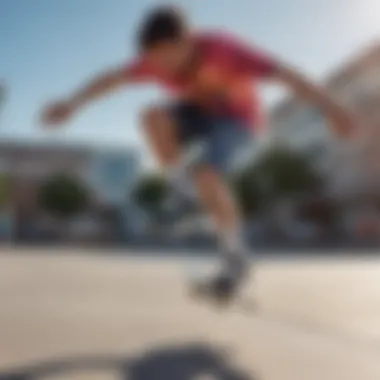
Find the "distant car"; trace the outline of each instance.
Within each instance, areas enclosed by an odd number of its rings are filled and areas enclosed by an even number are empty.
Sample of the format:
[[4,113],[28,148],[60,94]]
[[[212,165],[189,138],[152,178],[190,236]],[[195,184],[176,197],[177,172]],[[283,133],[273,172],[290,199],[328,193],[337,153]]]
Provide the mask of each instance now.
[[378,212],[371,208],[367,208],[358,211],[350,215],[346,220],[346,227],[349,233],[353,234],[357,237],[362,238],[368,238],[380,236],[380,216]]
[[13,221],[11,217],[7,214],[0,214],[0,240],[2,241],[6,241],[10,239],[11,239],[12,234],[13,230]]
[[68,228],[68,232],[69,238],[76,240],[86,240],[84,241],[92,240],[96,240],[100,238],[105,235],[106,231],[103,225],[100,221],[93,217],[89,216],[84,216],[76,218],[70,222]]
[[309,222],[303,221],[293,221],[293,222],[286,226],[284,231],[286,235],[290,238],[300,240],[309,240],[314,238],[318,236],[320,231],[318,227],[314,224]]
[[356,221],[355,230],[356,235],[360,237],[375,237],[379,236],[380,232],[380,223],[379,218],[372,218],[369,217],[365,218],[361,218]]

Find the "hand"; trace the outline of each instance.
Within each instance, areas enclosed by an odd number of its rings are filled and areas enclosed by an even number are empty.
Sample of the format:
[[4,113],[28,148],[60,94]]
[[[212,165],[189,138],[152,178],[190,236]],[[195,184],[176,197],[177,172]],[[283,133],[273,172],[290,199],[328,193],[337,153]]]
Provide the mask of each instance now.
[[336,109],[329,113],[329,117],[332,124],[332,128],[337,135],[342,138],[348,138],[352,137],[357,129],[357,122],[355,116],[349,111],[343,108],[338,107],[340,109]]
[[50,105],[45,108],[42,115],[42,121],[45,126],[49,127],[58,126],[68,121],[72,117],[76,110],[76,107],[74,103],[69,101],[60,101],[62,102],[57,102]]

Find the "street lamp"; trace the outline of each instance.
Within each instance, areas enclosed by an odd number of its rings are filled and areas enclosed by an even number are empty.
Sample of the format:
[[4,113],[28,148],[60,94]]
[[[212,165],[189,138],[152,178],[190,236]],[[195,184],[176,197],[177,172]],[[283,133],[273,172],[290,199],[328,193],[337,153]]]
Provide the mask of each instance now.
[[7,92],[7,88],[5,84],[5,82],[0,81],[0,115],[2,111],[6,100]]

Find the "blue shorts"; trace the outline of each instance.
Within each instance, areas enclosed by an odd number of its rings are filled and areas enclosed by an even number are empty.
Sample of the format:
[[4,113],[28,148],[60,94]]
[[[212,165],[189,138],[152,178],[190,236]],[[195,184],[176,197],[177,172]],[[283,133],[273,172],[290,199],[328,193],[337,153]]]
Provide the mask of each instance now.
[[175,121],[178,129],[178,138],[184,149],[184,154],[191,156],[191,152],[197,151],[194,155],[194,162],[197,164],[208,164],[225,175],[238,169],[248,162],[253,149],[253,137],[251,131],[239,120],[228,115],[214,114],[196,105],[184,103],[175,104],[171,109],[171,114]]

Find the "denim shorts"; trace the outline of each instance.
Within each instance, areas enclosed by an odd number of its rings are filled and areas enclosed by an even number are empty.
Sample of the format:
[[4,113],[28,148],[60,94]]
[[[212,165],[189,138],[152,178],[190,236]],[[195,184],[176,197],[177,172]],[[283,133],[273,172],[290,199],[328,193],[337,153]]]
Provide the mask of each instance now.
[[188,163],[193,167],[202,164],[211,165],[214,169],[226,174],[236,171],[247,163],[252,152],[253,146],[253,136],[251,131],[244,125],[242,121],[227,115],[220,113],[212,113],[196,105],[184,103],[175,104],[171,109],[171,114],[175,121],[178,129],[178,136],[180,143],[183,147],[184,161],[188,160]]

